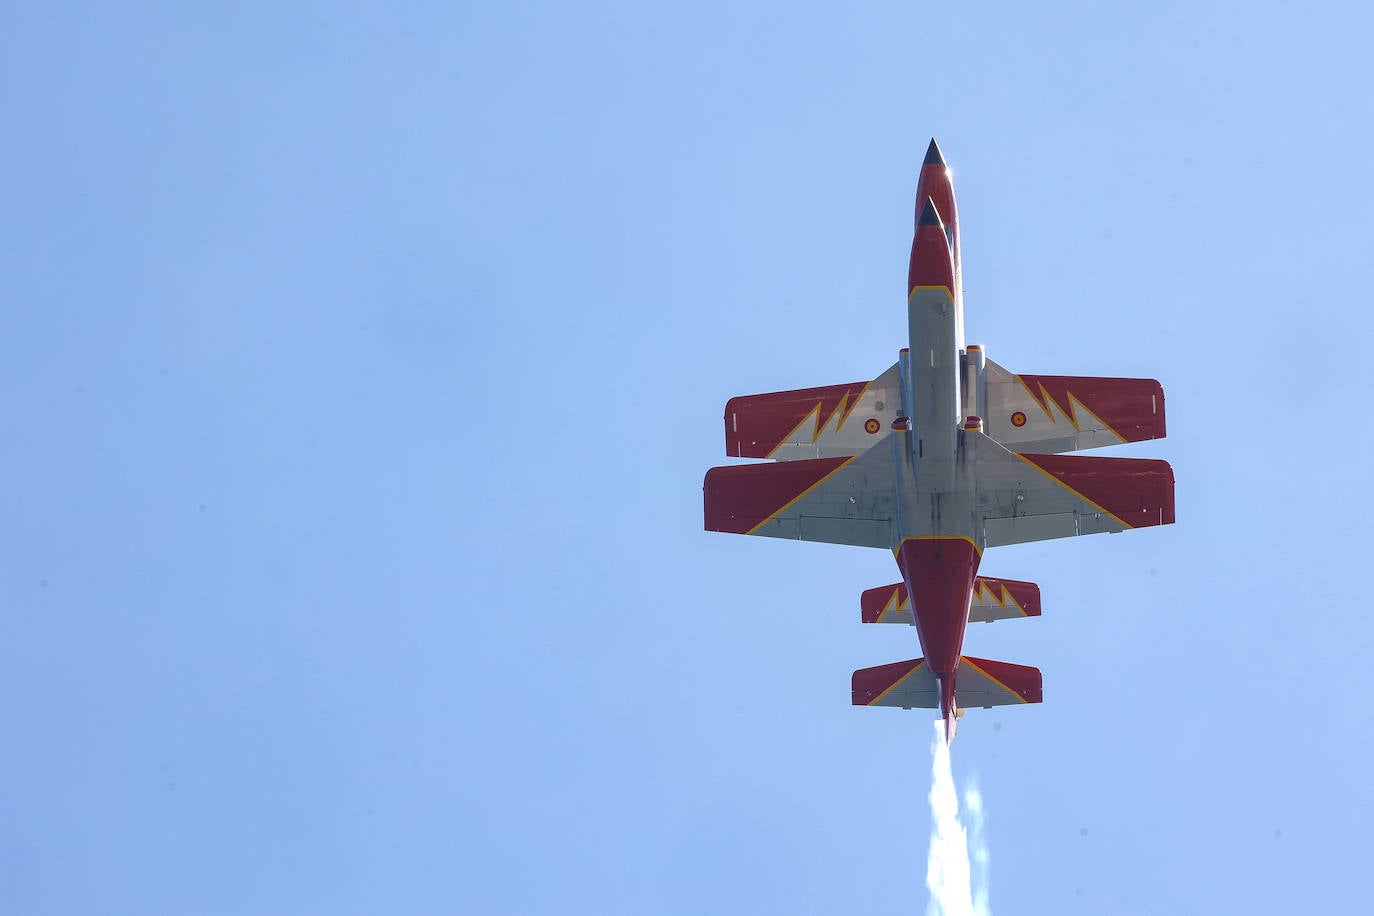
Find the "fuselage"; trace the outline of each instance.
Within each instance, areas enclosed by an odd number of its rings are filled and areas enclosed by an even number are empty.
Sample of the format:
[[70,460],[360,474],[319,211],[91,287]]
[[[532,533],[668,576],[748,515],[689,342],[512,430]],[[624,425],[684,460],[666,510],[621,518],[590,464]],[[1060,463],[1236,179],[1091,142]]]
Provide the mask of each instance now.
[[911,428],[899,438],[899,479],[910,484],[899,489],[899,542],[895,554],[911,599],[919,638],[927,664],[939,680],[947,735],[952,735],[955,714],[954,683],[981,553],[975,536],[972,479],[963,450],[964,388],[962,297],[960,288],[957,213],[948,171],[933,141],[918,183],[917,216],[907,282],[909,346],[903,357],[905,405]]

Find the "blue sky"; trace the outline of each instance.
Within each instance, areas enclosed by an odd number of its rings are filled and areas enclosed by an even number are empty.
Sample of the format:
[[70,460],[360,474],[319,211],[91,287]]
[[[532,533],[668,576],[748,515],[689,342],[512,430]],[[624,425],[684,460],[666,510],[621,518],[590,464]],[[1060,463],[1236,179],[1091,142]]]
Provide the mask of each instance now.
[[932,134],[947,152],[959,193],[969,339],[1014,372],[1157,376],[1168,394],[1170,438],[1117,451],[1174,463],[1177,526],[990,551],[982,571],[1041,584],[1044,618],[971,627],[967,652],[1043,668],[1042,707],[969,713],[953,750],[959,779],[977,778],[986,804],[994,913],[1311,912],[1363,897],[1371,733],[1367,667],[1374,626],[1361,609],[1367,533],[1359,488],[1370,472],[1368,250],[1371,203],[1370,10],[1357,4],[1039,4],[530,4],[47,5],[13,11],[0,38],[0,108],[7,122],[0,230],[0,467],[0,714],[9,736],[0,763],[0,910],[28,913],[842,913],[923,910],[930,725],[925,714],[849,707],[850,671],[918,655],[914,631],[859,625],[858,593],[897,578],[884,552],[702,533],[700,477],[722,458],[721,411],[729,395],[871,378],[889,365],[904,337],[903,292],[917,167]]

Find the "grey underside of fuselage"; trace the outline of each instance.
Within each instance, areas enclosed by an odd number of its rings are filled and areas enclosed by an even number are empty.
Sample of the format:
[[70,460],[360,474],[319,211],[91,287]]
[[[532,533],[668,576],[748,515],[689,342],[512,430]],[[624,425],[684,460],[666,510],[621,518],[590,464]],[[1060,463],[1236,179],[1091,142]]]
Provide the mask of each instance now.
[[[898,538],[936,535],[975,537],[973,507],[973,478],[960,457],[960,393],[958,341],[959,324],[957,303],[946,288],[916,288],[908,301],[910,398],[909,415],[912,420],[908,451],[911,468],[910,486],[900,486]],[[899,469],[899,479],[908,476]]]

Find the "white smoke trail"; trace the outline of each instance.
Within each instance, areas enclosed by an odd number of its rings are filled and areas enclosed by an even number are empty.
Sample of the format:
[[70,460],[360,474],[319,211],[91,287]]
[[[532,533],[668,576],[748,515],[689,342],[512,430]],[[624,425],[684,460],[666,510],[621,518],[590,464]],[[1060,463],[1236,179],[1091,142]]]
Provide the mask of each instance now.
[[988,856],[982,837],[982,799],[975,786],[971,787],[964,796],[972,819],[974,846],[974,861],[978,867],[979,884],[976,905],[972,882],[969,836],[959,819],[959,804],[953,777],[949,748],[944,736],[944,722],[936,720],[933,747],[933,780],[929,797],[933,821],[927,872],[927,886],[932,894],[926,916],[988,916],[986,879]]
[[978,916],[990,916],[989,899],[989,877],[990,857],[984,833],[983,801],[975,781],[965,788],[964,796],[965,810],[968,816],[968,842],[971,865],[971,882],[974,913]]

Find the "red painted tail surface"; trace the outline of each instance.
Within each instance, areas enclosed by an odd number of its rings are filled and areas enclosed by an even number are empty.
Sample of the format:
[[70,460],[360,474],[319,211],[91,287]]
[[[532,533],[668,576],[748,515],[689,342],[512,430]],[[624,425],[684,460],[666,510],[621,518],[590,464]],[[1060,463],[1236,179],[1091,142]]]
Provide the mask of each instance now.
[[[955,702],[959,709],[1038,703],[1042,702],[1042,677],[1038,668],[978,658],[963,656],[955,672]],[[852,675],[852,705],[939,709],[940,705],[939,682],[922,658],[857,670]]]
[[[975,581],[968,619],[971,623],[1036,616],[1041,616],[1040,588],[1034,583],[1008,579],[978,576]],[[915,621],[905,583],[897,583],[867,590],[861,594],[861,618],[863,623],[899,623],[911,625]]]
[[1035,667],[965,656],[957,673],[956,698],[961,709],[1025,703],[1039,703],[1043,700],[1041,671]]

